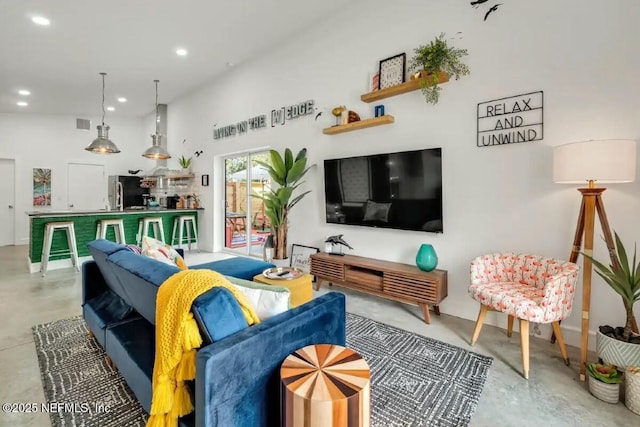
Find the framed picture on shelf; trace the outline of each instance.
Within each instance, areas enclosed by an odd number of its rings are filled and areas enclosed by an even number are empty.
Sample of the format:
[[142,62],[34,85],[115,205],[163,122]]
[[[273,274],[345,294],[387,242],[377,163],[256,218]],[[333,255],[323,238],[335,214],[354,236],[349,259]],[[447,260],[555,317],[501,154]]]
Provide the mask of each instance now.
[[406,52],[380,61],[379,66],[379,89],[383,89],[401,84],[406,81]]
[[209,186],[209,175],[207,174],[203,174],[201,178],[201,185],[204,186]]
[[[310,273],[310,257],[311,255],[319,252],[319,248],[306,246],[302,245],[294,244],[293,243],[290,258],[290,266],[299,268],[306,273]],[[315,282],[315,275],[312,280]]]

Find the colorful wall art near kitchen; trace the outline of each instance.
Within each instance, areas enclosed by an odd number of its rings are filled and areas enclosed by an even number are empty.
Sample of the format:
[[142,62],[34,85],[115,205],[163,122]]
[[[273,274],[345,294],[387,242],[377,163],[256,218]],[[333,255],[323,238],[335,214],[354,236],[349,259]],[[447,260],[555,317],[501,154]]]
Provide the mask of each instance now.
[[37,168],[33,168],[33,206],[51,206],[51,169]]

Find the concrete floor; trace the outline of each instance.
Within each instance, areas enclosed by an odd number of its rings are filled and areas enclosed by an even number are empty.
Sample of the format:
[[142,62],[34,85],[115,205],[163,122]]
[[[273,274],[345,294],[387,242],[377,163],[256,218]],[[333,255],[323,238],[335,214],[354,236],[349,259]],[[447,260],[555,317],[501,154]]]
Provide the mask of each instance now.
[[[558,349],[546,339],[532,338],[530,380],[524,380],[520,373],[521,369],[519,337],[516,331],[511,339],[507,338],[505,330],[485,325],[475,348],[468,345],[474,322],[446,315],[432,316],[432,325],[423,324],[419,308],[350,291],[337,287],[333,288],[347,293],[347,311],[486,355],[495,358],[471,424],[473,426],[640,426],[640,416],[634,414],[621,403],[613,405],[602,402],[590,395],[585,385],[579,382],[577,364],[566,367],[560,357]],[[50,271],[44,279],[38,274],[28,274],[26,264],[27,246],[0,247],[0,402],[45,402],[31,330],[31,326],[81,314],[81,274],[70,269]],[[47,414],[9,414],[2,412],[0,416],[0,426],[50,426]],[[188,253],[185,257],[189,265],[227,257],[220,254]],[[579,360],[579,349],[569,346],[569,356],[574,361]],[[316,295],[329,291],[328,287],[324,286]]]

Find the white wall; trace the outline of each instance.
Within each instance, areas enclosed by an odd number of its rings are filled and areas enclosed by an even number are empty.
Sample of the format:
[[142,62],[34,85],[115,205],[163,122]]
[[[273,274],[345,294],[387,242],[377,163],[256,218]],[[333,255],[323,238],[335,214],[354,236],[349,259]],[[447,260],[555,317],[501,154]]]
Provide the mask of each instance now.
[[102,164],[106,166],[107,175],[127,174],[127,170],[148,168],[155,163],[142,157],[141,154],[150,142],[143,138],[141,119],[107,118],[106,123],[111,126],[109,136],[122,152],[116,155],[98,155],[84,150],[97,136],[96,125],[101,119],[91,117],[92,127],[90,131],[76,130],[76,116],[20,114],[0,114],[0,158],[14,158],[16,162],[15,240],[17,244],[27,244],[29,235],[27,211],[45,208],[32,206],[32,178],[33,168],[48,168],[52,170],[52,210],[67,209],[67,164],[71,162]]
[[[204,196],[203,244],[212,248],[222,240],[222,215],[222,195],[220,155],[267,145],[276,149],[308,147],[310,161],[317,164],[307,181],[313,192],[292,211],[289,242],[321,247],[324,236],[342,233],[358,255],[411,263],[421,242],[433,243],[438,253],[441,268],[449,271],[449,296],[441,305],[442,312],[469,319],[477,317],[478,305],[466,294],[471,258],[492,251],[525,251],[567,259],[581,202],[576,187],[552,184],[552,146],[579,140],[613,137],[640,139],[640,99],[637,81],[640,70],[640,31],[635,20],[640,13],[640,2],[621,0],[606,5],[594,0],[538,1],[510,0],[484,22],[484,8],[474,9],[467,2],[402,0],[393,2],[369,1],[366,8],[347,5],[340,15],[291,39],[286,43],[169,105],[169,151],[179,153],[175,142],[187,138],[188,152],[204,149],[195,166],[214,175],[214,184]],[[444,231],[442,235],[330,225],[324,222],[323,159],[422,148],[443,147]],[[413,48],[430,40],[443,31],[451,36],[460,30],[463,37],[455,46],[467,48],[471,75],[444,85],[439,105],[426,105],[419,91],[383,100],[387,113],[395,116],[396,124],[333,136],[322,135],[321,129],[334,123],[329,109],[342,103],[365,118],[372,116],[373,104],[361,103],[359,96],[368,90],[371,73],[376,71],[379,60],[404,51],[410,59]],[[476,107],[479,102],[540,90],[544,91],[544,141],[487,148],[476,148]],[[317,122],[311,116],[289,122],[284,126],[251,131],[245,135],[213,141],[213,123],[223,126],[306,99],[314,99],[324,113]],[[640,207],[640,189],[638,184],[611,186],[604,195],[609,221],[629,246],[640,238],[636,217]],[[619,325],[625,320],[621,302],[603,282],[595,278],[592,293],[591,330],[604,323]],[[574,314],[563,323],[569,343],[579,344],[581,294],[577,294]],[[605,261],[607,254],[597,229],[595,256]],[[503,327],[506,323],[503,315],[488,318]]]

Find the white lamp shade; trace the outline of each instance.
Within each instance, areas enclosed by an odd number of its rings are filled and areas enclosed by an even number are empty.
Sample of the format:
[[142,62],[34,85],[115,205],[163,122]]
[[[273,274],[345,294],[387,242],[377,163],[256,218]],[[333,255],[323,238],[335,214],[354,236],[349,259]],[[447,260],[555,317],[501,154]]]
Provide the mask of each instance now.
[[634,182],[636,173],[636,140],[591,140],[589,141],[571,143],[555,147],[553,153],[553,178],[555,183],[574,184],[582,184],[592,181],[602,184]]

